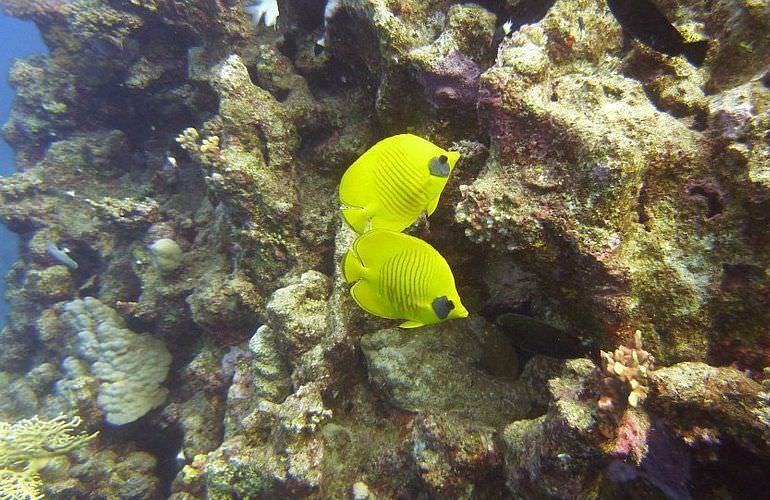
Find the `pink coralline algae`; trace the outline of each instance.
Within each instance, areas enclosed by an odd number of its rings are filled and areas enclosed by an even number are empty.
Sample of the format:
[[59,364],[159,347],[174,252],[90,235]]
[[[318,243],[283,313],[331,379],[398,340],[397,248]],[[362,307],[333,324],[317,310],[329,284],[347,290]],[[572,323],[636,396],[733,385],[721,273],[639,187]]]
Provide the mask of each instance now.
[[640,463],[647,453],[648,445],[647,440],[650,424],[648,417],[644,413],[629,410],[624,413],[617,428],[617,433],[611,451],[612,454],[624,458],[628,457],[636,463]]

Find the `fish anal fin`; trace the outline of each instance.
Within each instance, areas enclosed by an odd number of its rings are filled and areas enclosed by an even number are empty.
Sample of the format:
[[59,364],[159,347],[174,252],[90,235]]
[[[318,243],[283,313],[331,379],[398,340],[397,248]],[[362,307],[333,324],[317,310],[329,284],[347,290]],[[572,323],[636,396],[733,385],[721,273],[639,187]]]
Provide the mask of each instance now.
[[416,328],[420,327],[425,326],[425,324],[421,322],[413,320],[409,320],[400,324],[399,327],[407,329]]

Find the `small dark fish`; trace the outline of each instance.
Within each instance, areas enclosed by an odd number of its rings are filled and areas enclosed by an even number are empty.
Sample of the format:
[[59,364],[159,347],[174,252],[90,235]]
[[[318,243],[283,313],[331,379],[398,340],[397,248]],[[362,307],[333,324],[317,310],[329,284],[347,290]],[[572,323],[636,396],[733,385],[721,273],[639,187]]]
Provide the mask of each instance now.
[[611,11],[626,32],[635,39],[659,52],[672,56],[683,55],[692,65],[699,66],[704,62],[708,48],[708,40],[703,40],[692,42],[686,42],[683,36],[666,18],[651,0],[606,0]]
[[539,354],[557,358],[566,359],[585,356],[590,350],[589,345],[578,338],[562,330],[537,319],[524,315],[512,313],[506,313],[497,317],[495,321],[498,328],[521,350],[534,354]]

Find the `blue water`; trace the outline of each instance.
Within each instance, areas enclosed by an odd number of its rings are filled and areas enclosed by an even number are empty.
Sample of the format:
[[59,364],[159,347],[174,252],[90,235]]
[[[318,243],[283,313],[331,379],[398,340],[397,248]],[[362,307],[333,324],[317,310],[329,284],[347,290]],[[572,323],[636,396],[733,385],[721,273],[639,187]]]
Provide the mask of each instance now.
[[[0,81],[0,123],[5,123],[10,109],[13,93],[7,82],[8,70],[14,58],[25,57],[32,54],[45,52],[46,48],[34,24],[30,22],[24,22],[0,15],[0,73],[2,77]],[[0,225],[0,276],[4,277],[17,255],[17,240],[14,234],[8,231],[4,226]],[[4,141],[0,139],[0,175],[8,175],[14,172],[14,163],[13,152]],[[5,293],[5,280],[1,279],[0,285],[0,329],[4,323],[7,311],[7,305],[4,299]]]

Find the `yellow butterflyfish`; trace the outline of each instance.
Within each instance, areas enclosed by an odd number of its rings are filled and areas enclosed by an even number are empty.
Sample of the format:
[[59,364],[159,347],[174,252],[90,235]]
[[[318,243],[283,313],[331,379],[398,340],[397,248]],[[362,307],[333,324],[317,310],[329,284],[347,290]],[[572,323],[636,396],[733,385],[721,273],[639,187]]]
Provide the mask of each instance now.
[[468,317],[468,311],[462,304],[456,288],[453,274],[446,260],[429,244],[417,238],[390,230],[374,229],[358,237],[351,248],[345,255],[343,268],[346,281],[352,285],[351,294],[358,305],[371,314],[385,318],[407,320],[399,325],[404,328],[413,328],[441,322],[450,319]]
[[368,230],[381,228],[399,232],[413,224],[424,211],[430,216],[436,209],[440,195],[446,184],[449,176],[460,156],[458,152],[447,151],[420,137],[410,134],[400,134],[382,140],[370,148],[347,169],[340,182],[339,195],[344,219],[360,235]]

